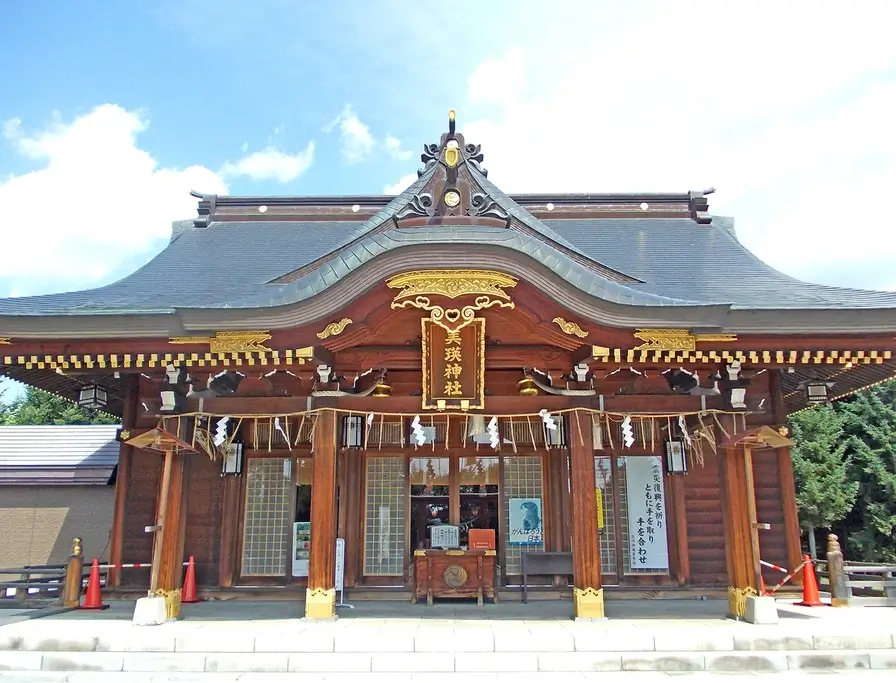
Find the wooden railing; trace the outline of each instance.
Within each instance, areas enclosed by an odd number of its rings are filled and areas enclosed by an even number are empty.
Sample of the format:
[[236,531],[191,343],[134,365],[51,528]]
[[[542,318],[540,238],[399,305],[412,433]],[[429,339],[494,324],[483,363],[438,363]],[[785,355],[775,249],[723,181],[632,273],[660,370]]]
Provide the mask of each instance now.
[[890,564],[851,562],[845,561],[836,535],[831,534],[828,538],[827,561],[823,571],[816,572],[820,579],[825,579],[831,594],[831,603],[835,606],[873,607],[880,606],[896,607],[896,565]]
[[[47,603],[58,602],[67,607],[77,607],[80,603],[80,597],[85,581],[89,576],[89,572],[84,572],[84,562],[81,538],[74,538],[72,546],[72,552],[66,564],[48,565],[33,565],[10,568],[0,568],[0,579],[4,576],[18,577],[11,580],[0,580],[0,599],[26,603]],[[13,589],[11,596],[8,589]]]

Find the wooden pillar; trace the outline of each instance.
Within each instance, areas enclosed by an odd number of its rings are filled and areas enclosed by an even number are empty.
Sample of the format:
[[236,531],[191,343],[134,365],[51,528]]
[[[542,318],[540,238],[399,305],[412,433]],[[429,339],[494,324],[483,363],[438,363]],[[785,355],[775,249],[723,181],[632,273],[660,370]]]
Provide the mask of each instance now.
[[180,604],[180,586],[182,581],[185,517],[185,499],[187,488],[186,465],[186,454],[181,452],[165,451],[162,476],[157,509],[157,528],[154,540],[149,594],[153,596],[160,594],[165,597],[168,617],[175,618],[179,616]]
[[335,618],[336,594],[335,590],[336,488],[336,413],[332,410],[323,410],[316,418],[313,435],[313,473],[312,477],[310,563],[305,608],[305,619],[323,620]]
[[690,580],[690,564],[684,476],[674,475],[668,477],[671,493],[671,502],[674,538],[672,546],[675,564],[675,578],[677,583],[682,586],[688,584]]
[[218,580],[219,587],[232,587],[234,571],[237,560],[236,555],[241,497],[240,478],[235,476],[227,476],[224,482],[224,497],[222,509]]
[[[117,466],[115,484],[115,494],[112,523],[110,532],[109,559],[110,564],[117,565],[123,563],[123,551],[125,528],[126,505],[130,474],[130,460],[133,456],[135,448],[121,443],[119,449],[119,460]],[[122,430],[128,430],[133,428],[136,422],[136,409],[139,399],[139,375],[129,375],[124,399],[122,419]],[[112,566],[107,573],[107,588],[116,588],[120,583],[121,570]]]
[[719,472],[725,534],[725,545],[729,592],[729,616],[745,617],[746,596],[759,589],[757,573],[758,561],[755,550],[755,539],[756,531],[752,524],[751,511],[755,509],[755,500],[752,488],[752,459],[748,449],[741,446],[719,449]]
[[595,485],[594,454],[592,439],[592,417],[588,412],[575,412],[568,414],[570,437],[569,441],[571,473],[572,543],[574,578],[574,610],[576,619],[603,619],[605,615],[601,575]]
[[[795,568],[802,563],[801,534],[798,517],[794,475],[790,447],[777,448],[778,475],[782,501],[787,563],[788,568]],[[773,421],[778,427],[783,426],[787,418],[781,383],[781,370],[769,370],[769,388]],[[792,581],[798,585],[802,585],[802,573],[800,570]]]
[[[786,548],[787,568],[792,569],[799,566],[802,561],[801,536],[799,523],[795,487],[795,482],[790,447],[786,446],[777,449],[778,476],[783,510],[783,519]],[[794,577],[794,583],[802,584],[802,571]]]

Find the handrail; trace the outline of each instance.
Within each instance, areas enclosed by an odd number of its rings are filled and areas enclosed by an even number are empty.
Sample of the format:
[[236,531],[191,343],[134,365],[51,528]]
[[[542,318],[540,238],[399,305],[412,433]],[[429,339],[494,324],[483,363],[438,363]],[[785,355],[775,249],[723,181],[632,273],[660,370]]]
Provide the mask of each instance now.
[[[827,576],[830,587],[832,606],[896,606],[896,565],[877,563],[851,562],[844,561],[842,552],[836,535],[830,534],[828,538],[827,561]],[[853,588],[878,593],[870,596],[854,596]],[[880,578],[869,578],[875,575]]]

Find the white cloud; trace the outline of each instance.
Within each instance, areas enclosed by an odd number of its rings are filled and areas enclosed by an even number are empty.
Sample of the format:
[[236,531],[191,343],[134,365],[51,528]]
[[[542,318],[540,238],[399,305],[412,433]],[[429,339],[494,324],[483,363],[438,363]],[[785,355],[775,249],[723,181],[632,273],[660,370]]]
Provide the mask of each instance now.
[[411,158],[414,153],[410,150],[403,149],[401,141],[396,137],[390,134],[387,134],[384,140],[384,147],[395,160],[407,160]]
[[[896,120],[896,57],[889,28],[896,23],[896,3],[861,4],[861,9],[840,4],[750,3],[689,3],[689,11],[661,3],[650,14],[631,14],[623,21],[600,22],[600,8],[585,8],[577,24],[593,27],[589,40],[554,39],[556,44],[528,41],[487,58],[468,78],[468,110],[459,109],[459,129],[468,141],[482,144],[490,179],[507,192],[685,191],[715,186],[720,190],[709,199],[712,212],[735,216],[739,239],[766,262],[793,275],[823,281],[838,269],[836,284],[884,288],[893,284],[885,266],[896,262],[896,237],[885,207],[896,181],[896,141],[890,121]],[[847,258],[853,264],[847,275],[842,268]]]
[[383,193],[387,195],[396,195],[403,192],[418,179],[417,173],[411,173],[399,179],[395,184],[386,186],[384,188]]
[[149,122],[143,113],[106,103],[66,124],[58,115],[44,131],[27,132],[18,118],[3,123],[4,142],[25,157],[41,164],[39,169],[0,181],[0,228],[7,239],[14,238],[27,258],[5,258],[0,265],[0,284],[7,293],[31,294],[54,290],[61,286],[90,287],[104,282],[121,267],[122,259],[145,260],[162,246],[170,234],[172,221],[196,215],[196,199],[189,194],[191,189],[209,193],[227,193],[227,186],[217,174],[201,165],[180,169],[160,167],[150,154],[137,146],[137,136],[148,128]]
[[228,162],[223,165],[220,171],[221,175],[226,177],[245,176],[257,181],[270,180],[276,180],[282,183],[290,182],[301,175],[310,168],[313,163],[315,148],[315,143],[311,140],[304,150],[291,155],[281,151],[272,145],[259,152],[253,152],[235,162]]
[[350,105],[346,105],[337,117],[323,128],[323,132],[329,132],[338,126],[339,130],[342,155],[347,164],[355,164],[365,161],[371,154],[376,144],[375,139],[367,125],[363,123]]

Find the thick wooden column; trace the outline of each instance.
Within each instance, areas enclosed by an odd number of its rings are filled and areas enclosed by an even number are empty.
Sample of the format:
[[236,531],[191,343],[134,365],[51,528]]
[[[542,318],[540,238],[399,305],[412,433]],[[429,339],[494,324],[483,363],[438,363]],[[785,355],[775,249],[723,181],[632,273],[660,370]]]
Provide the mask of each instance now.
[[305,608],[305,618],[318,620],[335,618],[336,594],[335,590],[336,494],[336,458],[337,440],[335,411],[323,410],[316,418],[313,435],[313,467],[311,501],[311,524],[310,563]]
[[[121,443],[119,449],[119,459],[116,471],[115,494],[112,523],[110,532],[109,559],[110,564],[117,565],[122,563],[125,527],[126,505],[130,474],[130,460],[133,456],[135,448]],[[134,427],[136,420],[136,410],[139,398],[139,375],[129,375],[128,378],[123,407],[122,424],[123,430],[128,430]],[[116,588],[120,583],[121,570],[113,567],[108,570],[107,577],[107,588]]]
[[[802,561],[801,530],[799,524],[796,499],[795,482],[790,447],[779,447],[776,451],[778,466],[779,483],[781,494],[788,568],[794,568],[800,565]],[[781,370],[770,370],[769,375],[769,388],[773,422],[779,428],[785,424],[787,417],[781,384]],[[798,585],[802,585],[802,572],[798,572],[792,581]]]
[[592,440],[591,416],[584,411],[580,413],[575,412],[568,414],[570,438],[569,442],[571,469],[572,546],[574,575],[574,610],[576,619],[603,619],[605,615],[601,579],[595,484],[594,455]]
[[745,615],[746,595],[758,591],[757,562],[754,537],[756,532],[751,521],[751,510],[755,509],[755,500],[752,488],[752,459],[748,449],[739,446],[719,449],[719,472],[725,534],[725,546],[729,591],[729,616],[741,617]]
[[[777,449],[778,476],[783,510],[783,520],[784,527],[788,568],[792,569],[800,565],[802,561],[801,536],[798,515],[795,487],[795,482],[790,447],[786,446]],[[802,571],[794,577],[794,583],[801,584],[802,580]]]
[[150,594],[154,596],[158,592],[165,596],[169,611],[169,617],[176,617],[179,613],[179,590],[182,583],[185,518],[186,509],[185,500],[188,486],[186,466],[188,453],[167,451],[164,455],[163,470],[158,505],[157,526],[161,528],[155,534],[150,586]]

